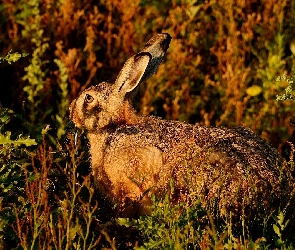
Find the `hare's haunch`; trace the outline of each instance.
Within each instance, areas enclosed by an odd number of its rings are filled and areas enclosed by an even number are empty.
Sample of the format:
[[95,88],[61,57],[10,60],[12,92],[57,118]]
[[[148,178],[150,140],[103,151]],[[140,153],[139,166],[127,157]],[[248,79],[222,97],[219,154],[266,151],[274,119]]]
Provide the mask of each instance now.
[[227,208],[234,206],[240,201],[255,207],[255,202],[268,204],[268,197],[273,186],[278,182],[279,174],[277,167],[279,160],[278,153],[250,130],[243,128],[231,129],[199,126],[173,121],[169,121],[151,116],[141,116],[135,113],[131,105],[127,94],[135,89],[142,82],[147,79],[156,71],[164,56],[169,46],[171,39],[170,35],[163,33],[155,36],[146,44],[143,50],[126,61],[114,84],[105,82],[87,89],[70,105],[70,118],[78,128],[86,130],[90,145],[91,160],[94,179],[98,187],[103,193],[117,202],[132,201],[139,203],[139,214],[149,214],[150,196],[153,192],[157,197],[163,195],[169,186],[172,179],[174,183],[174,194],[175,201],[187,199],[187,194],[192,191],[205,200],[218,199],[219,206]]

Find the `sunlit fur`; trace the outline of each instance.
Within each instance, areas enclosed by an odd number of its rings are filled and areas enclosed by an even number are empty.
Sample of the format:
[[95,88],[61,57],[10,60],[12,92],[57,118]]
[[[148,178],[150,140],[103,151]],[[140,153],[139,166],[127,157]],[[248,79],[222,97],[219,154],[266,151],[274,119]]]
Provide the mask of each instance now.
[[91,87],[82,92],[78,98],[72,102],[70,109],[70,117],[78,128],[86,130],[90,145],[91,160],[94,179],[100,191],[116,202],[136,202],[138,206],[137,214],[149,214],[151,202],[150,195],[154,194],[159,197],[168,190],[173,179],[173,196],[176,202],[187,199],[188,192],[192,190],[198,195],[207,199],[219,199],[219,207],[239,211],[238,201],[246,205],[258,200],[263,205],[267,206],[272,187],[278,183],[279,173],[276,164],[280,161],[277,152],[251,131],[244,128],[230,129],[192,125],[175,121],[169,121],[151,116],[139,116],[133,109],[128,98],[129,94],[140,83],[151,76],[156,70],[162,59],[169,45],[171,39],[168,34],[158,34],[149,41],[141,52],[132,57],[125,63],[114,84],[104,82],[96,86]]

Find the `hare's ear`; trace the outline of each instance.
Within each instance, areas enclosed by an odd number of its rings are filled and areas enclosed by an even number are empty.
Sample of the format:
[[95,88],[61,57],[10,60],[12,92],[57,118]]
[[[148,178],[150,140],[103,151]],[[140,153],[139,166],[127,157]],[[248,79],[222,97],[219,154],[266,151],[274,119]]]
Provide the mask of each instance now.
[[150,53],[148,52],[140,52],[135,55],[126,61],[117,78],[114,85],[116,91],[120,92],[125,95],[125,93],[130,92],[141,82],[141,80],[152,57]]

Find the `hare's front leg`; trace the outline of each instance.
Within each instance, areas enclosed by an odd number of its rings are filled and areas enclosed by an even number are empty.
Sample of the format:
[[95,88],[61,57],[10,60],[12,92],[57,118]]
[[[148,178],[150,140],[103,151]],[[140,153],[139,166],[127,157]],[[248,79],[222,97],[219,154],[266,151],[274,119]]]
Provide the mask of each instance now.
[[110,149],[104,159],[104,170],[106,175],[107,175],[112,187],[111,196],[120,201],[124,201],[128,200],[133,202],[138,202],[139,206],[139,214],[145,214],[150,213],[151,200],[150,195],[158,190],[163,188],[163,184],[160,177],[161,170],[163,166],[163,162],[162,151],[155,147],[150,146],[142,147],[130,146],[128,147],[122,147]]

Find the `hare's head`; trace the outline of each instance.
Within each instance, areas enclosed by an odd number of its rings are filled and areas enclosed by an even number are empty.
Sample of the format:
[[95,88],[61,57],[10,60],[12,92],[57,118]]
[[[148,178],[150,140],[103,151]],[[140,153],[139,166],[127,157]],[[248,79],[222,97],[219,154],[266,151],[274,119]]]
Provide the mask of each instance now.
[[165,53],[169,46],[172,37],[168,34],[164,33],[155,36],[147,42],[143,50],[127,60],[120,72],[114,84],[110,84],[105,82],[99,84],[91,87],[82,92],[80,96],[75,100],[72,103],[70,107],[70,117],[77,127],[83,129],[90,131],[95,131],[103,128],[122,119],[122,110],[128,103],[125,95],[135,89],[137,85],[150,77],[155,72],[162,60]]

